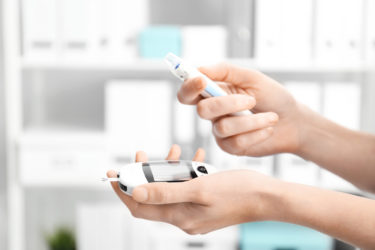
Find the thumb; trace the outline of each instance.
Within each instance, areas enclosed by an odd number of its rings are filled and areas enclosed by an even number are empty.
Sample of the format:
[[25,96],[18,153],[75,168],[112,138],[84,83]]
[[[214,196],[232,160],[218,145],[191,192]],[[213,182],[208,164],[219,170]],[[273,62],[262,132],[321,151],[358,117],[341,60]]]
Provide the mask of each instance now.
[[187,182],[171,183],[162,182],[156,183],[151,183],[143,185],[137,187],[133,189],[132,195],[133,199],[140,203],[149,204],[168,204],[175,203],[192,202],[196,201],[196,189],[193,181],[185,181]]

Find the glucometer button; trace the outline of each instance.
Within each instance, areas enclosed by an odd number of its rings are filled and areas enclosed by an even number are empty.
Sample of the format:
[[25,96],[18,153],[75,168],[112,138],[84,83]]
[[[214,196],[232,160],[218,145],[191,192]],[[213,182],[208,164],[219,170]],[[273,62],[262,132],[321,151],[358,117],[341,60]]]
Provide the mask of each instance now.
[[208,173],[206,168],[204,166],[200,166],[196,169],[200,172],[206,174]]
[[127,190],[127,186],[126,186],[119,182],[119,186],[122,191],[126,192]]

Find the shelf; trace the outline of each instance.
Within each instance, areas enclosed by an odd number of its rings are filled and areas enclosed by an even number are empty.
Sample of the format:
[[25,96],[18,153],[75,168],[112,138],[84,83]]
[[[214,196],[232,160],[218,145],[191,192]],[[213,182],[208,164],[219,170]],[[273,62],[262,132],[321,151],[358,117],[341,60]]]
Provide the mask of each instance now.
[[[85,61],[63,62],[32,61],[24,60],[22,62],[22,68],[25,70],[55,70],[84,71],[119,71],[142,72],[150,72],[169,73],[168,69],[162,59],[138,59],[132,62],[105,62]],[[333,64],[324,64],[312,61],[299,63],[283,62],[270,64],[266,64],[256,60],[250,59],[240,59],[232,58],[223,61],[247,68],[251,68],[268,73],[348,73],[364,73],[370,71],[375,71],[375,67],[368,64],[343,65]],[[199,65],[197,62],[195,65]]]
[[99,71],[123,71],[152,72],[168,72],[168,69],[165,63],[161,60],[144,59],[140,59],[132,62],[85,62],[81,61],[67,62],[58,62],[36,61],[30,61],[24,60],[22,63],[22,68],[26,70],[74,70],[78,71],[82,70]]

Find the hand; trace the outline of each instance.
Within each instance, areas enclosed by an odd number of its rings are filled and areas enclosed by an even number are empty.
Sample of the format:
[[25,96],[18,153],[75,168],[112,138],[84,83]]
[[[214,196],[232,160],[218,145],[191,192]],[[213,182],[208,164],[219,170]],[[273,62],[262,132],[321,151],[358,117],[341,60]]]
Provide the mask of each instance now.
[[[215,97],[204,99],[199,94],[205,89],[206,84],[202,78],[195,78],[184,82],[178,93],[178,98],[181,103],[188,104],[196,104],[199,116],[204,119],[211,120],[213,124],[213,133],[219,146],[226,152],[237,155],[260,156],[284,152],[289,152],[294,153],[299,149],[300,143],[300,128],[303,121],[300,114],[303,106],[297,103],[290,93],[279,83],[263,74],[257,71],[242,68],[226,64],[220,64],[215,66],[199,68],[199,70],[210,78],[215,81],[220,81],[219,85],[230,95],[221,97]],[[238,116],[232,116],[228,114],[247,109],[251,109],[254,115]]]
[[[117,182],[112,182],[112,186],[116,193],[129,209],[134,217],[157,221],[162,221],[175,225],[190,234],[200,234],[205,233],[231,225],[252,221],[274,218],[273,215],[277,209],[272,209],[277,205],[269,205],[268,203],[274,195],[280,189],[276,187],[278,181],[270,177],[247,170],[239,170],[235,171],[227,171],[196,178],[189,181],[177,183],[151,183],[139,186],[134,189],[132,197],[125,194],[120,190]],[[181,152],[180,148],[175,144],[170,150],[167,160],[178,160],[180,156]],[[143,152],[137,152],[136,157],[137,162],[142,162],[147,161],[147,155]],[[204,151],[200,149],[195,154],[194,161],[203,161],[204,157]],[[116,171],[108,171],[108,177],[116,177]]]

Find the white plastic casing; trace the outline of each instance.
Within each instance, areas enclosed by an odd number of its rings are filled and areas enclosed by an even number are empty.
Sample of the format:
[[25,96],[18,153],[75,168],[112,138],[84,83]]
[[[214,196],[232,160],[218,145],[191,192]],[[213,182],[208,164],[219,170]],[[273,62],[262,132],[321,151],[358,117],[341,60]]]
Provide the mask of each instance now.
[[[149,183],[144,173],[142,165],[142,161],[141,162],[128,164],[122,167],[118,172],[119,177],[119,181],[122,185],[126,186],[127,190],[125,192],[122,188],[121,190],[128,195],[132,195],[132,192],[135,187],[141,185]],[[216,168],[206,163],[198,162],[191,161],[192,168],[197,176],[198,177],[218,172]],[[202,165],[207,171],[207,173],[203,173],[197,169]],[[152,166],[152,161],[147,163]]]
[[[169,67],[170,71],[178,78],[184,81],[197,77],[201,77],[205,80],[206,84],[206,89],[200,94],[205,98],[221,96],[226,96],[227,94],[221,87],[201,72],[196,68],[190,65],[185,63],[182,59],[171,53],[168,53],[165,59],[166,62]],[[233,113],[232,115],[238,116],[245,115],[249,115],[253,113],[249,110],[245,110]]]

